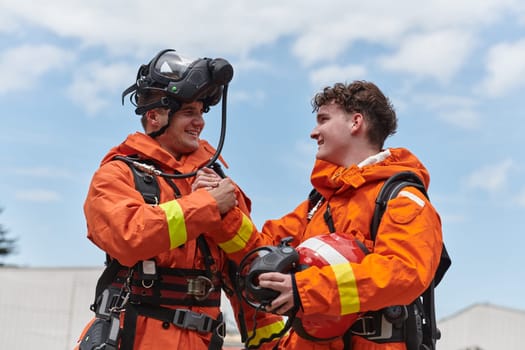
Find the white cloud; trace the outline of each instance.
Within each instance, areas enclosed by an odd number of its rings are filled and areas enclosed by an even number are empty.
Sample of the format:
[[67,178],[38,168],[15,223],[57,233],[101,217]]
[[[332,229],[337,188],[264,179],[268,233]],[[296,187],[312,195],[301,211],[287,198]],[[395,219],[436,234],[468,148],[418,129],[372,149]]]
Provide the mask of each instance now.
[[401,41],[397,52],[391,55],[387,55],[383,56],[378,59],[379,64],[386,70],[413,74],[417,76],[426,77],[430,77],[442,83],[448,82],[458,71],[464,63],[474,46],[473,40],[472,36],[468,33],[455,30],[443,30],[422,34],[414,34]]
[[335,65],[330,65],[311,71],[309,79],[312,84],[317,87],[323,87],[321,86],[331,85],[335,82],[350,82],[359,79],[363,79],[366,74],[366,69],[364,66],[356,65],[348,65],[343,67]]
[[254,90],[249,90],[251,91],[243,90],[236,90],[229,94],[229,101],[233,103],[248,102],[251,104],[260,104],[266,100],[266,95],[265,91],[258,89]]
[[413,99],[413,103],[419,101],[432,109],[436,110],[443,109],[468,108],[472,108],[476,106],[478,102],[474,99],[470,97],[461,96],[457,95],[435,94],[416,94]]
[[480,114],[471,109],[452,109],[438,114],[438,117],[443,120],[449,124],[462,128],[462,129],[473,130],[477,128],[481,125],[481,118]]
[[160,48],[169,47],[183,50],[188,55],[210,53],[235,53],[246,52],[255,47],[273,42],[281,35],[294,30],[294,23],[303,20],[295,6],[282,6],[281,1],[273,0],[249,3],[241,0],[235,0],[224,2],[219,5],[214,1],[176,2],[168,2],[160,0],[142,1],[113,1],[95,0],[87,2],[80,0],[56,0],[48,2],[32,2],[30,7],[22,1],[5,0],[7,11],[27,22],[56,34],[61,37],[78,39],[85,46],[104,46],[108,51],[136,55],[140,57]]
[[114,101],[109,99],[114,95],[108,93],[123,90],[133,83],[133,78],[129,77],[135,77],[137,68],[127,64],[121,63],[105,64],[98,62],[84,66],[81,70],[74,73],[73,81],[68,89],[68,94],[72,100],[83,107],[91,115],[95,114],[103,108],[114,105]]
[[525,208],[525,187],[523,188],[522,188],[520,192],[516,195],[515,199],[517,204],[520,206]]
[[25,91],[33,89],[39,84],[39,80],[42,76],[50,71],[57,69],[64,69],[74,56],[71,53],[61,48],[50,45],[22,45],[5,51],[0,54],[0,74],[3,83],[0,86],[0,94],[8,92]]
[[48,190],[40,189],[28,189],[16,192],[15,198],[22,201],[31,202],[42,202],[46,203],[53,202],[57,202],[61,200],[61,196],[56,192]]
[[335,0],[330,2],[330,6],[319,6],[318,2],[301,0],[252,2],[232,0],[217,5],[216,1],[208,0],[189,2],[168,2],[160,0],[143,1],[57,0],[27,4],[28,0],[3,0],[2,9],[6,18],[13,18],[29,27],[36,27],[55,34],[61,38],[76,38],[84,45],[105,47],[108,51],[132,54],[141,57],[160,47],[185,48],[189,54],[206,52],[236,54],[251,52],[255,48],[276,42],[279,38],[292,38],[295,42],[293,49],[296,56],[306,64],[332,59],[359,41],[392,46],[409,33],[436,31],[448,28],[467,31],[495,21],[504,13],[518,4],[519,0],[465,0],[460,2],[453,0],[439,0],[427,1],[423,7],[417,0],[401,0],[396,2]]
[[[318,6],[318,2],[293,0],[285,2],[273,0],[263,2],[227,1],[219,7],[211,0],[177,3],[154,0],[145,3],[141,1],[112,1],[52,0],[48,2],[33,2],[30,7],[22,0],[3,0],[1,16],[10,19],[10,28],[19,28],[18,36],[29,36],[35,30],[75,43],[74,51],[81,53],[87,48],[93,48],[103,54],[110,52],[115,57],[136,57],[143,60],[161,47],[173,47],[190,56],[219,55],[237,60],[235,69],[271,69],[270,58],[264,56],[264,48],[281,40],[286,43],[299,62],[311,68],[310,81],[317,86],[348,76],[365,75],[376,62],[387,71],[406,73],[422,78],[431,78],[443,83],[450,81],[465,64],[476,43],[474,34],[496,22],[520,3],[516,0],[467,0],[460,2],[452,0],[428,1],[423,7],[416,0],[405,0],[389,3],[372,1],[366,3],[344,0],[333,1],[330,6]],[[36,84],[41,76],[51,70],[65,66],[63,62],[73,57],[72,50],[67,51],[48,45],[31,47],[11,58],[6,51],[0,58],[0,73],[14,83],[0,87],[0,93]],[[119,79],[126,87],[138,67],[132,67],[129,71],[119,70],[119,63],[105,71],[100,63],[94,63],[94,72],[75,72],[69,95],[91,113],[95,113],[114,101],[106,101],[107,90],[114,85],[106,79]],[[485,83],[496,91],[518,84],[520,74],[508,75],[495,60],[496,52],[487,65],[491,75]],[[449,121],[463,127],[474,126],[477,117],[475,111],[463,108]],[[21,57],[34,49],[40,65],[28,68]],[[344,54],[350,54],[352,65],[332,64]],[[521,50],[521,45],[511,48],[500,48],[500,52],[509,55]],[[372,48],[374,53],[367,58],[359,55],[363,47]],[[32,76],[31,84],[19,82],[22,75]],[[84,61],[94,59],[89,55],[76,57]],[[0,31],[10,30],[0,25]],[[317,69],[319,63],[323,63],[324,67]],[[447,112],[445,119],[453,114]]]
[[[300,30],[295,32],[297,38],[293,46],[293,52],[306,66],[320,62],[333,60],[350,48],[357,53],[360,49],[360,44],[376,46],[388,50],[405,41],[403,49],[391,58],[408,58],[408,61],[400,61],[389,68],[410,68],[410,64],[417,63],[416,68],[428,74],[432,67],[425,67],[425,63],[439,63],[436,74],[445,79],[450,78],[442,74],[453,74],[464,61],[465,55],[471,48],[471,34],[501,19],[506,12],[513,10],[519,0],[488,0],[481,2],[474,0],[465,0],[460,2],[453,0],[426,1],[423,7],[419,1],[406,0],[391,2],[370,1],[366,2],[348,1],[331,2],[331,7],[307,6],[311,3],[301,4],[301,11],[292,16],[303,16],[304,20],[299,25]],[[445,48],[434,47],[433,44],[445,44]],[[431,54],[429,47],[433,50],[440,49]],[[293,5],[288,9],[294,12]],[[454,56],[446,56],[449,52]],[[415,73],[422,73],[416,69]]]
[[13,18],[12,14],[6,11],[0,11],[0,33],[7,33],[11,34],[16,32],[19,28],[17,19]]
[[52,168],[44,167],[35,167],[33,168],[17,168],[13,169],[13,173],[18,176],[23,176],[39,178],[65,179],[70,179],[74,178],[74,175],[68,171],[63,169]]
[[479,102],[473,98],[462,96],[438,94],[413,94],[410,98],[411,103],[415,104],[422,105],[429,109],[436,114],[438,118],[451,125],[467,130],[473,130],[479,127],[482,123],[481,115],[475,110]]
[[493,193],[497,192],[503,189],[506,182],[509,176],[509,172],[514,168],[514,163],[511,159],[507,159],[496,164],[485,166],[475,171],[468,176],[467,181],[467,186],[471,188],[478,188]]
[[482,91],[486,94],[493,97],[501,96],[507,92],[517,88],[525,86],[525,39],[520,40],[512,43],[507,42],[498,44],[492,47],[487,54],[486,63],[487,76],[482,83]]

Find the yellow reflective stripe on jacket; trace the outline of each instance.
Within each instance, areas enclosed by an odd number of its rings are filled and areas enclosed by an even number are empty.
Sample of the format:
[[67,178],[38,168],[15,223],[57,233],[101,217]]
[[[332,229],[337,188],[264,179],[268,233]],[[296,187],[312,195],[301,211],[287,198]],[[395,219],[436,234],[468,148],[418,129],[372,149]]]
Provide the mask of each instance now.
[[360,310],[360,304],[357,286],[355,277],[352,269],[350,263],[342,263],[344,264],[330,265],[335,275],[338,287],[339,294],[340,298],[341,311],[341,315],[345,315],[355,313]]
[[[278,321],[262,327],[256,329],[254,338],[248,342],[248,346],[259,346],[262,339],[269,339],[272,335],[276,335],[283,330],[285,325],[283,321]],[[249,337],[253,335],[250,331]]]
[[185,223],[183,210],[177,200],[172,200],[167,202],[166,202],[159,205],[160,208],[163,209],[166,215],[168,225],[170,240],[170,249],[178,247],[187,242],[187,232]]
[[242,218],[242,222],[240,227],[235,236],[231,239],[227,241],[218,244],[222,250],[228,254],[237,252],[241,250],[245,247],[247,242],[251,236],[253,232],[253,226],[251,221],[243,214]]

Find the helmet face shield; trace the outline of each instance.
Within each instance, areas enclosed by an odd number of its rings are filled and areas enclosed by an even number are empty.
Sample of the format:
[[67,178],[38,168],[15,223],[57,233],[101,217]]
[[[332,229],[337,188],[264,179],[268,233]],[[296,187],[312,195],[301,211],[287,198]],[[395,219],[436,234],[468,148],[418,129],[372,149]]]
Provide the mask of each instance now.
[[187,58],[171,50],[169,51],[165,51],[158,56],[155,61],[150,64],[150,74],[154,80],[164,85],[168,85],[172,81],[180,81],[185,76],[195,59]]

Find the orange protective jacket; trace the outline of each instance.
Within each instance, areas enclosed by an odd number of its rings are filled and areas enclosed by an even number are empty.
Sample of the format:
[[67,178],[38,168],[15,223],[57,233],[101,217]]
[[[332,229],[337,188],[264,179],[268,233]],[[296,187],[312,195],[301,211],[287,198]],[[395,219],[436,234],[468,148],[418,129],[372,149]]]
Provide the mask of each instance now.
[[[162,148],[156,140],[142,133],[136,133],[129,136],[123,143],[109,151],[93,177],[84,206],[89,239],[112,258],[117,259],[122,265],[131,267],[142,260],[154,259],[158,267],[205,270],[204,258],[196,243],[196,238],[202,233],[212,230],[216,231],[221,225],[221,217],[214,199],[206,190],[202,189],[192,192],[190,187],[195,178],[172,179],[183,196],[176,198],[173,188],[161,176],[157,177],[160,188],[160,201],[158,205],[146,204],[141,194],[136,190],[133,175],[130,168],[125,162],[113,160],[116,155],[137,155],[142,159],[153,160],[162,171],[168,173],[189,173],[203,166],[216,152],[206,141],[201,140],[199,149],[193,153],[177,160]],[[207,349],[211,333],[199,333],[195,331],[185,330],[172,325],[167,329],[162,327],[162,321],[139,316],[135,336],[134,349],[146,350],[151,349]],[[257,330],[263,335],[280,330],[284,325],[280,317],[273,315],[267,315],[257,320]],[[209,245],[217,270],[221,272],[225,271],[225,255],[212,241]],[[237,192],[238,210],[248,217],[251,204],[249,199],[238,188]],[[216,319],[220,311],[219,307],[201,307],[169,306],[173,308],[188,308]],[[244,305],[248,330],[251,332],[253,311],[250,307]],[[229,299],[237,316],[240,305],[236,297]],[[253,343],[257,342],[259,338],[254,338]],[[121,321],[125,318],[121,314]],[[87,326],[80,339],[87,330]]]
[[[300,299],[305,315],[322,314],[336,316],[382,309],[387,306],[408,304],[424,292],[431,283],[439,262],[442,246],[441,222],[437,212],[423,194],[413,187],[405,188],[411,195],[397,197],[389,202],[380,224],[375,242],[371,241],[370,228],[376,197],[385,180],[398,172],[411,171],[420,177],[428,188],[429,174],[419,160],[406,149],[398,148],[384,151],[366,160],[358,166],[342,167],[320,160],[316,161],[311,177],[312,186],[326,199],[308,222],[309,201],[304,201],[292,212],[279,219],[266,222],[261,233],[257,233],[255,227],[240,211],[230,212],[226,218],[228,235],[216,235],[217,243],[236,261],[256,247],[264,245],[276,245],[283,237],[293,237],[292,245],[296,245],[313,236],[330,233],[323,216],[329,203],[336,232],[352,235],[363,242],[371,252],[359,263],[349,263],[336,269],[328,266],[322,268],[312,267],[294,274]],[[280,349],[343,349],[343,341],[339,339],[329,342],[312,342],[301,338],[292,330],[280,343]],[[406,350],[405,343],[375,343],[358,336],[352,336],[353,350]]]

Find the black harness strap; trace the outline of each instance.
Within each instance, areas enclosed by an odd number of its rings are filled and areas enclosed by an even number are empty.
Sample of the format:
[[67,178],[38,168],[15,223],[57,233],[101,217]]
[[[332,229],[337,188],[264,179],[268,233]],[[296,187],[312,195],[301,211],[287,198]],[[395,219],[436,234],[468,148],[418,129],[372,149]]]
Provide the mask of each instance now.
[[[175,198],[179,198],[183,196],[182,195],[180,191],[176,185],[173,181],[172,179],[168,178],[164,178],[164,179],[173,190],[174,192]],[[180,172],[176,172],[174,173],[180,174]]]
[[184,329],[194,330],[203,333],[210,333],[218,327],[222,327],[223,323],[221,318],[216,320],[204,314],[197,313],[187,309],[171,309],[148,305],[147,306],[141,305],[132,305],[132,308],[140,315],[170,323]]
[[327,207],[323,217],[324,217],[325,223],[327,224],[330,233],[334,233],[336,232],[330,206],[327,202]]
[[132,171],[136,190],[143,196],[145,202],[149,204],[158,204],[160,200],[160,188],[157,179],[157,177],[144,169],[140,169],[133,164],[138,161],[146,166],[154,166],[153,162],[140,159],[136,156],[115,156],[114,159],[116,160],[120,160],[126,163]]
[[[110,285],[120,289],[126,282],[131,289],[129,299],[131,303],[139,304],[189,306],[212,307],[220,307],[220,290],[218,285],[215,285],[211,279],[202,277],[207,275],[207,271],[198,269],[183,269],[157,268],[158,272],[158,278],[154,280],[148,280],[143,278],[136,272],[129,276],[126,275],[127,268],[121,268]],[[195,286],[193,294],[188,294],[191,285]],[[205,288],[209,293],[203,293]],[[193,298],[194,294],[198,298]],[[202,291],[202,293],[196,293]]]
[[99,298],[102,294],[102,293],[113,281],[118,272],[122,267],[115,258],[114,260],[107,260],[106,267],[99,278],[96,285],[95,292],[95,296],[94,303],[90,307],[91,310],[94,311]]
[[375,208],[370,227],[370,233],[372,241],[375,241],[379,224],[387,206],[388,201],[396,197],[403,188],[407,186],[415,187],[428,198],[428,195],[424,185],[418,176],[411,172],[407,171],[408,172],[401,172],[394,175],[387,179],[380,190],[375,202]]

